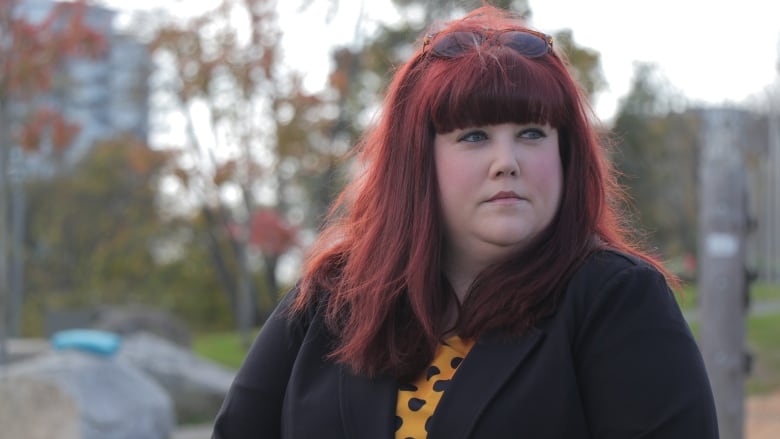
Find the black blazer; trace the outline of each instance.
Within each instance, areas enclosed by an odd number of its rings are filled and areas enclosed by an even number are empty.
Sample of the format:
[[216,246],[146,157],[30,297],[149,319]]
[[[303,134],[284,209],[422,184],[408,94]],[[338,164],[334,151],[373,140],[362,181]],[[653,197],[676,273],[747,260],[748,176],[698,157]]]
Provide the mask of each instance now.
[[[465,358],[439,404],[429,426],[428,439],[579,438],[709,439],[718,437],[714,403],[700,353],[675,300],[662,275],[646,263],[612,251],[602,251],[592,255],[571,279],[555,314],[539,323],[532,331],[511,340],[493,333],[480,338]],[[397,383],[391,378],[370,379],[350,373],[346,368],[323,359],[332,343],[318,310],[293,321],[281,317],[293,294],[288,294],[260,332],[238,373],[216,419],[213,438],[220,439],[301,438],[393,439]]]

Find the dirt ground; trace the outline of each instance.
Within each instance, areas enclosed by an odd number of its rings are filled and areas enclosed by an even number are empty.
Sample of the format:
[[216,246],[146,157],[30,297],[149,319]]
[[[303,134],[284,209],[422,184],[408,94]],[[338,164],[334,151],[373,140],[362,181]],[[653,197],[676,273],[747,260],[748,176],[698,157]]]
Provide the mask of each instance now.
[[745,439],[776,439],[780,438],[780,391],[772,394],[760,396],[756,396],[748,398],[745,408]]

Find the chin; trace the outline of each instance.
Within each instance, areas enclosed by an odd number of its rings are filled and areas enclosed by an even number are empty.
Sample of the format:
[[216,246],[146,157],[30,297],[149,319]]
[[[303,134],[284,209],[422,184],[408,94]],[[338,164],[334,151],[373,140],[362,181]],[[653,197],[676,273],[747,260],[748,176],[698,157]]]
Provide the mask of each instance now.
[[522,249],[529,242],[532,237],[526,234],[516,234],[518,235],[505,236],[495,236],[485,239],[485,241],[497,247],[503,248],[513,252]]
[[499,224],[488,228],[490,229],[484,231],[483,237],[488,241],[494,242],[496,244],[506,246],[514,246],[528,241],[534,236],[534,232],[526,227],[519,227],[517,223],[503,226]]

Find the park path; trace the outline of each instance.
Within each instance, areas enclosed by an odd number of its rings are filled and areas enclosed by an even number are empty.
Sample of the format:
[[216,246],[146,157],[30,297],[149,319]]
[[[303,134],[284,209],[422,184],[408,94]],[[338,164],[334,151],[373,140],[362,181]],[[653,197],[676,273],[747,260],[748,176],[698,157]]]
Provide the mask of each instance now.
[[746,432],[745,439],[776,439],[780,438],[780,391],[771,394],[749,397],[745,405],[746,415],[745,427]]
[[210,425],[197,425],[193,426],[182,426],[176,429],[170,439],[210,439],[212,430]]

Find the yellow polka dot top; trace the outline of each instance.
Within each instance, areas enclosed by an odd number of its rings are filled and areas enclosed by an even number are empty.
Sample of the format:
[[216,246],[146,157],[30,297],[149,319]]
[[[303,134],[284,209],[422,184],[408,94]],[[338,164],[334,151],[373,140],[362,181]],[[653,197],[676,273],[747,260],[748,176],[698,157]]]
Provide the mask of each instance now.
[[427,439],[427,426],[443,394],[446,390],[459,365],[473,346],[473,341],[462,341],[457,335],[445,340],[436,350],[432,364],[415,382],[399,385],[396,412],[396,426],[395,439]]

